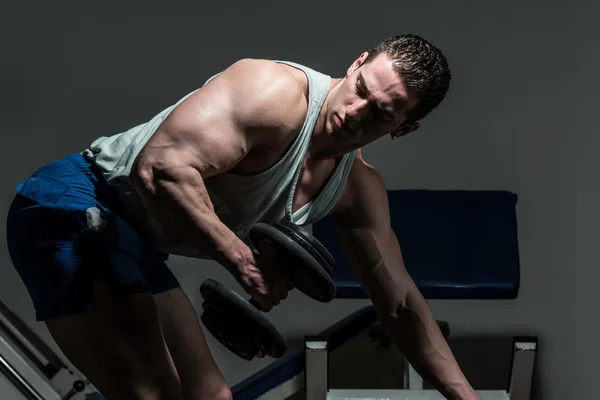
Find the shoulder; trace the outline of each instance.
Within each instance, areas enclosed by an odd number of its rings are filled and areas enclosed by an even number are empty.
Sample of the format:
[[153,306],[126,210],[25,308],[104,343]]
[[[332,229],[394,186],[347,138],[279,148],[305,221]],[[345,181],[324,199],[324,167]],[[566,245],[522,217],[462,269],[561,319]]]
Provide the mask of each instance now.
[[298,80],[298,76],[290,66],[270,60],[246,58],[237,61],[227,68],[220,74],[208,83],[207,86],[220,82],[244,90],[256,90],[256,95],[263,94],[268,97],[273,94],[281,95],[286,93],[292,95],[302,95],[305,83]]
[[360,225],[371,225],[376,223],[382,218],[386,218],[388,206],[387,192],[384,181],[379,171],[364,160],[359,149],[356,155],[344,189],[340,197],[330,213],[331,217],[339,223],[355,226]]
[[186,162],[207,174],[213,174],[228,170],[245,158],[253,150],[263,148],[293,136],[294,130],[301,126],[305,118],[307,104],[301,82],[291,73],[273,61],[252,59],[245,59],[235,62],[196,91],[175,107],[153,135],[139,154],[147,159],[168,160],[167,163],[180,162],[185,158]]
[[276,128],[284,129],[301,125],[305,118],[308,105],[307,92],[308,85],[302,73],[289,66],[269,60],[247,58],[238,61],[231,65],[218,76],[206,85],[207,90],[218,88],[226,91],[236,111],[236,115],[241,125],[249,129],[256,128]]

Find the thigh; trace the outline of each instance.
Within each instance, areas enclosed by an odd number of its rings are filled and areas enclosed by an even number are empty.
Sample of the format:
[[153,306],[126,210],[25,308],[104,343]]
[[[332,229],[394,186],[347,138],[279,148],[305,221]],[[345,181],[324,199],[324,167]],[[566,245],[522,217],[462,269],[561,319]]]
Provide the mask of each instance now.
[[116,295],[97,280],[94,283],[94,308],[91,310],[50,319],[45,321],[51,335],[65,355],[90,381],[108,400],[119,399],[183,399],[177,374],[163,337],[156,306],[152,294],[146,293]]
[[176,288],[155,295],[156,302],[165,339],[169,350],[179,375],[185,399],[231,399],[231,392],[210,351],[196,311],[182,288]]

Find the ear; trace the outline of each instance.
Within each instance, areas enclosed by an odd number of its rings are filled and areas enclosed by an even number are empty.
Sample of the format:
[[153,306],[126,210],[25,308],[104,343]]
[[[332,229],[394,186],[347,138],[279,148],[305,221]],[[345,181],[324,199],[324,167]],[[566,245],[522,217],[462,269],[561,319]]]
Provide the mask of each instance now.
[[350,66],[347,71],[347,76],[351,75],[353,72],[361,66],[368,55],[370,53],[366,52],[363,52]]
[[419,129],[420,127],[420,123],[418,122],[413,122],[411,123],[403,124],[390,133],[392,139],[396,139],[395,138],[404,136]]

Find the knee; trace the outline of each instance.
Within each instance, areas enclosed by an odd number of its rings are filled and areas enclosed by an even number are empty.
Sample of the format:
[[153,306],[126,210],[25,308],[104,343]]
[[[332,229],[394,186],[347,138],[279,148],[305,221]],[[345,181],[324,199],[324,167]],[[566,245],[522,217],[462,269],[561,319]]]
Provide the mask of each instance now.
[[135,385],[133,389],[133,393],[126,397],[129,399],[144,400],[184,400],[183,394],[179,385],[168,384],[170,385],[159,386],[149,385]]
[[225,386],[219,390],[215,397],[211,397],[212,399],[221,400],[233,400],[233,396],[231,391],[229,387]]
[[[210,388],[199,388],[193,396],[189,396],[190,399],[197,400],[233,400],[233,396],[230,389],[227,385],[223,385],[219,387],[214,386]],[[183,396],[187,399],[188,399],[188,396]]]
[[99,392],[102,394],[103,398],[115,400],[185,400],[180,389],[168,388],[161,388],[148,385],[123,385],[121,386],[113,386],[109,388],[98,388]]

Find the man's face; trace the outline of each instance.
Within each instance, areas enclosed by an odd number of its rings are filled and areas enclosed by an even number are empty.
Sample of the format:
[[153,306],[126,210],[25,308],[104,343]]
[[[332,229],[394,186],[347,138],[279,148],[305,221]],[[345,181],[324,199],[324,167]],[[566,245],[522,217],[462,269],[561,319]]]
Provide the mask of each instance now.
[[344,142],[344,147],[358,148],[371,142],[389,133],[394,136],[401,136],[418,128],[418,123],[405,124],[407,111],[415,104],[415,99],[410,96],[402,80],[395,71],[391,61],[385,54],[380,54],[368,63],[362,64],[367,53],[363,53],[350,67],[345,78],[333,94],[327,105],[327,111],[326,130],[329,135]]

